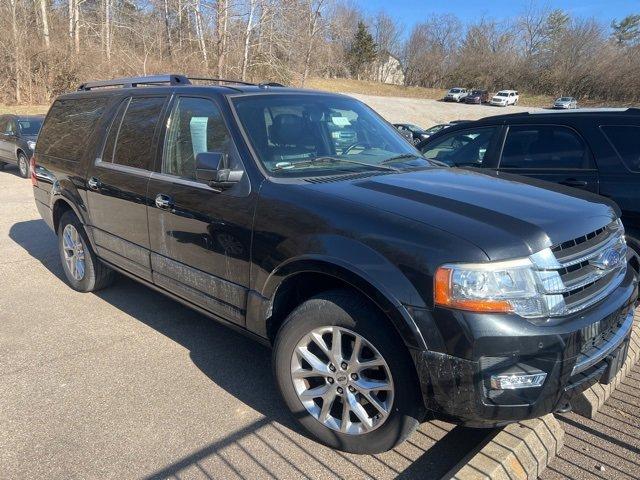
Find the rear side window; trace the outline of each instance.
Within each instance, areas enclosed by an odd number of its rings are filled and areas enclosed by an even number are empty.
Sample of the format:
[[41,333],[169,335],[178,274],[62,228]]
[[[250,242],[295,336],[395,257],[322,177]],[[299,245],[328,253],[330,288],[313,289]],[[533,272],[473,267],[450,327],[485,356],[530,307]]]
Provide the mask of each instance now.
[[39,155],[51,156],[73,161],[80,161],[96,123],[103,113],[107,101],[107,97],[85,98],[58,100],[54,103],[50,110],[37,142]]
[[587,169],[592,167],[587,147],[581,137],[571,129],[563,126],[513,126],[509,128],[500,163],[500,169]]
[[[111,126],[105,147],[102,161],[135,168],[150,170],[152,166],[154,138],[155,132],[166,97],[135,97],[126,102],[126,109],[121,105]],[[111,146],[113,141],[116,146]]]
[[602,126],[601,128],[607,138],[616,151],[627,168],[631,171],[636,172],[640,172],[640,126]]

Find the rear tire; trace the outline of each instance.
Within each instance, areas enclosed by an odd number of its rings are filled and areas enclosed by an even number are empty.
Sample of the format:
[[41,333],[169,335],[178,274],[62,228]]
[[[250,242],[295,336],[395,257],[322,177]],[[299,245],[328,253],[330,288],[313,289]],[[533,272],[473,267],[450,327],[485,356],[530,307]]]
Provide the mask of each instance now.
[[19,154],[18,152],[17,162],[19,174],[20,177],[24,178],[28,178],[29,176],[29,161],[24,153],[20,152]]
[[[320,442],[332,448],[352,453],[369,454],[384,452],[403,442],[417,427],[424,413],[424,406],[414,365],[407,349],[388,321],[367,299],[347,290],[336,290],[322,293],[304,302],[291,313],[278,333],[273,352],[273,369],[281,395],[299,423]],[[313,369],[299,353],[314,351],[320,346],[314,338],[320,338],[330,350],[332,357],[315,352],[320,370]],[[388,387],[389,392],[367,391],[375,401],[384,406],[383,410],[377,409],[365,396],[360,386],[372,381]],[[308,392],[318,386],[331,391],[328,397],[310,397]],[[333,341],[336,329],[340,332],[340,355],[333,355]],[[361,364],[373,358],[382,365],[367,369],[359,369]],[[354,360],[353,349],[359,336],[360,348],[359,361]],[[323,418],[322,408],[326,402],[329,406]],[[317,335],[319,331],[322,337],[311,337],[312,332]],[[355,409],[349,408],[352,401],[356,403]],[[307,374],[318,371],[325,372],[321,374]],[[360,420],[365,414],[367,423]],[[296,365],[309,365],[301,369]]]
[[58,227],[58,241],[60,257],[67,282],[73,289],[82,292],[90,292],[102,289],[110,285],[115,277],[115,272],[100,261],[95,255],[82,224],[74,212],[68,211],[63,214]]
[[4,162],[0,162],[0,171],[4,170],[6,163]]

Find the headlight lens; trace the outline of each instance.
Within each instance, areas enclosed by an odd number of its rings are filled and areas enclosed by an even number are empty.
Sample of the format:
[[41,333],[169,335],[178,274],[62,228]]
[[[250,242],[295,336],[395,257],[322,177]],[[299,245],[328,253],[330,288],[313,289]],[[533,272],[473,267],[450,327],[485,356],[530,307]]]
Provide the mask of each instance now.
[[538,288],[538,279],[532,262],[528,259],[482,264],[470,264],[448,265],[439,268],[435,277],[435,301],[438,305],[459,309],[483,312],[516,313],[525,317],[533,317],[546,315],[548,310]]
[[35,150],[36,142],[34,141],[28,141],[27,144],[28,146],[32,151]]

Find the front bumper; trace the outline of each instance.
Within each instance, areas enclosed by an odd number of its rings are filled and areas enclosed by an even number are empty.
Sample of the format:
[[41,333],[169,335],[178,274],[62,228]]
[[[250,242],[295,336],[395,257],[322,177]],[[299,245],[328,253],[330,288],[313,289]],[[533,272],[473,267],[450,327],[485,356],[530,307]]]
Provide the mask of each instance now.
[[[479,314],[435,308],[431,317],[436,324],[438,335],[432,329],[427,342],[432,341],[428,351],[412,351],[426,407],[443,418],[472,427],[493,427],[551,413],[567,404],[573,397],[599,381],[606,382],[624,357],[633,324],[633,315],[638,295],[638,272],[630,266],[623,282],[609,297],[595,306],[566,319],[556,319],[545,325],[536,325],[518,316],[501,314]],[[543,372],[547,374],[543,386],[510,390],[498,390],[491,387],[491,376]],[[586,348],[594,332],[599,332],[597,347]]]

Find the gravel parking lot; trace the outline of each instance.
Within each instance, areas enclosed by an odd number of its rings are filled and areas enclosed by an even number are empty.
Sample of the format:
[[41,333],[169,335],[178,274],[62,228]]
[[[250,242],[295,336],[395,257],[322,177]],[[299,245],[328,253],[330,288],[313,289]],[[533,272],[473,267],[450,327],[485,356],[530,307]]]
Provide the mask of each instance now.
[[0,340],[0,477],[5,478],[351,478],[439,478],[488,433],[464,429],[441,422],[426,423],[397,450],[374,456],[355,456],[332,451],[308,439],[293,422],[276,392],[271,374],[269,350],[130,280],[120,278],[114,287],[95,294],[79,294],[65,285],[58,257],[55,237],[37,214],[29,181],[18,178],[15,168],[0,173]]
[[504,107],[496,107],[488,105],[469,105],[462,103],[445,102],[437,100],[394,97],[385,97],[346,93],[366,103],[391,123],[414,123],[424,128],[439,124],[461,119],[474,120],[489,116],[530,111],[543,110],[538,108],[514,106]]

